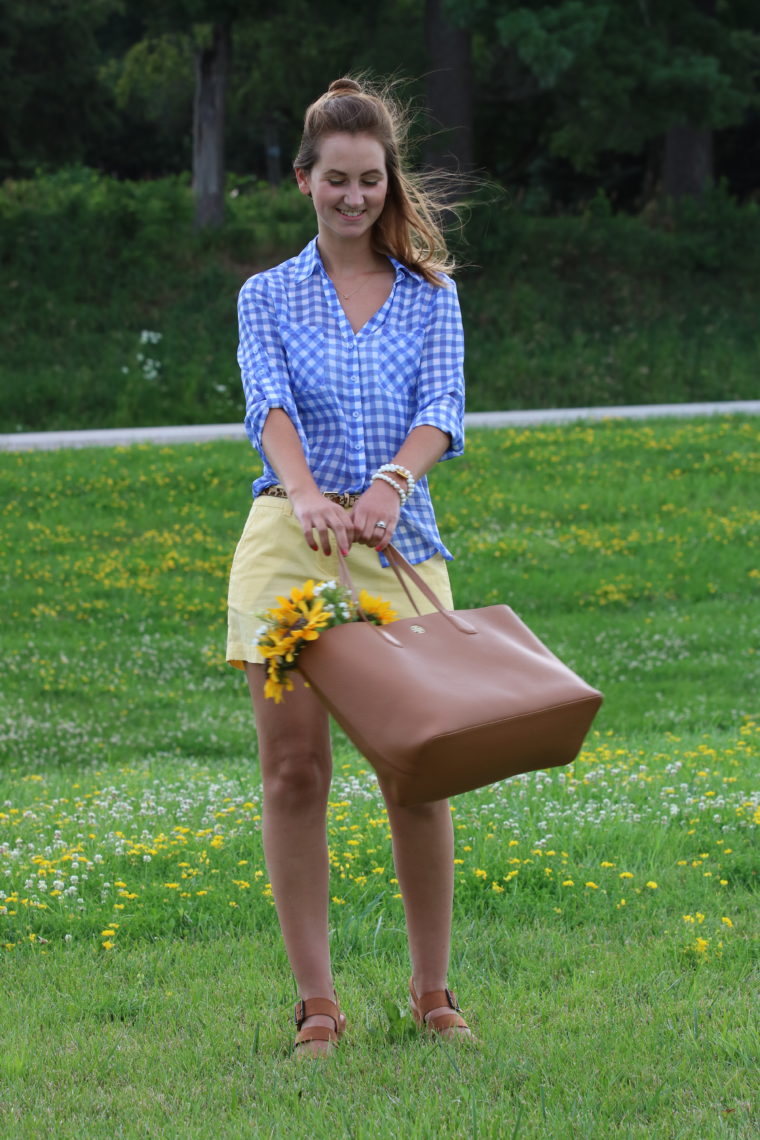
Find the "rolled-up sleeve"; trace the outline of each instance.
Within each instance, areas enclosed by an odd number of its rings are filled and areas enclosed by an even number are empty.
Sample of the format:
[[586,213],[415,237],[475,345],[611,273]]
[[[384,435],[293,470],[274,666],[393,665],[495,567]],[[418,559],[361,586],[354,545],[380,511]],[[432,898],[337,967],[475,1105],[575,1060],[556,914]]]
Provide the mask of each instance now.
[[251,444],[263,456],[262,433],[269,411],[274,408],[282,408],[294,424],[308,460],[309,449],[292,394],[287,360],[265,282],[262,278],[252,277],[241,288],[238,301],[239,343],[237,355],[246,402],[245,429]]
[[431,305],[431,311],[426,331],[417,391],[417,406],[411,428],[426,425],[434,426],[451,436],[451,445],[440,459],[445,460],[462,455],[464,448],[464,337],[460,310],[456,288],[451,280],[444,287],[436,288]]

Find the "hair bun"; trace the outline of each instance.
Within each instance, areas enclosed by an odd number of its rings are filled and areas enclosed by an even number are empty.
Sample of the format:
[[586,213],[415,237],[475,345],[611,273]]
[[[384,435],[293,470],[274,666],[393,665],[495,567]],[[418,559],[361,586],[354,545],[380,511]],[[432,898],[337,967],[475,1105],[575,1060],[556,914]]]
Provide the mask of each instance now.
[[359,83],[352,79],[347,77],[343,77],[331,82],[328,88],[328,95],[337,95],[361,93],[362,89]]

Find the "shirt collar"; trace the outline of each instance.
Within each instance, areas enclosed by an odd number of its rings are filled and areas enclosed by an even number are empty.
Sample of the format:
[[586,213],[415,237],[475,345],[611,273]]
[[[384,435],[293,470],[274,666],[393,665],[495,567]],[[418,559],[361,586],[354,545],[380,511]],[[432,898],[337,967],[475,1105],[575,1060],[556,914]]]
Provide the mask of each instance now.
[[294,260],[294,275],[295,281],[299,283],[311,277],[317,268],[322,267],[317,247],[317,239],[315,236]]
[[[317,271],[325,272],[319,253],[317,245],[317,239],[315,236],[294,260],[294,278],[297,283],[307,280]],[[395,270],[397,280],[400,275],[404,275],[418,282],[422,282],[425,278],[418,274],[390,255],[389,259]]]

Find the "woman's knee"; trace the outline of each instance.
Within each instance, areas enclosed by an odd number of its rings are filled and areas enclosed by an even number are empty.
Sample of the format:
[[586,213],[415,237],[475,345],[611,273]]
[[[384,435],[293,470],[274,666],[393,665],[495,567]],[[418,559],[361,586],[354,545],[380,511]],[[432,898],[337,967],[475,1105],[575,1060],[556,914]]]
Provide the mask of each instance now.
[[264,796],[271,805],[273,801],[292,810],[307,806],[314,806],[326,802],[329,791],[331,776],[331,757],[321,749],[305,746],[284,748],[275,747],[262,752],[261,761]]

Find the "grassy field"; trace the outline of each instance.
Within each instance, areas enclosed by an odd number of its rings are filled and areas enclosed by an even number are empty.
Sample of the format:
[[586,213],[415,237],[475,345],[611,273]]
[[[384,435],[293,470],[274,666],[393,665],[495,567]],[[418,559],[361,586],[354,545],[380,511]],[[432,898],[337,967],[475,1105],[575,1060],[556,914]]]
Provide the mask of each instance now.
[[337,730],[329,822],[333,879],[331,922],[336,981],[349,1021],[349,1037],[333,1063],[300,1065],[290,1059],[293,987],[280,941],[260,843],[261,800],[249,704],[243,678],[223,664],[226,577],[259,462],[238,443],[0,455],[1,571],[4,588],[0,747],[0,946],[5,998],[0,1008],[0,1135],[16,1137],[568,1137],[755,1137],[758,1131],[757,906],[760,742],[758,421],[717,418],[471,433],[465,458],[435,470],[433,484],[443,535],[458,555],[451,569],[458,605],[508,601],[559,655],[605,693],[605,704],[576,764],[468,794],[453,802],[458,880],[451,980],[480,1038],[479,1049],[457,1049],[415,1037],[403,1005],[409,965],[385,813],[369,768]]

